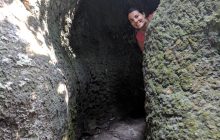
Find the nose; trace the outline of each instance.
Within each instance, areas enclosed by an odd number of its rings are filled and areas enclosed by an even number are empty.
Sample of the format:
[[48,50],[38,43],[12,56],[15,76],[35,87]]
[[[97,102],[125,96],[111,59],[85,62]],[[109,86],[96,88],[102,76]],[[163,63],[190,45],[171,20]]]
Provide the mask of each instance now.
[[138,20],[139,19],[134,19],[135,24]]

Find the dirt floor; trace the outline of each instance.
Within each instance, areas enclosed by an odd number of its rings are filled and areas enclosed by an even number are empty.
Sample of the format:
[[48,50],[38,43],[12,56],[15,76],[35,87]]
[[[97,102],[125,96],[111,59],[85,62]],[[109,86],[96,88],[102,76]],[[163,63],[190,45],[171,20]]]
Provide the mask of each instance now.
[[84,140],[144,140],[145,123],[144,118],[140,118],[138,119],[127,119],[119,121],[113,122],[108,129],[104,130],[96,130],[99,131],[98,133],[92,136],[86,136],[81,139]]

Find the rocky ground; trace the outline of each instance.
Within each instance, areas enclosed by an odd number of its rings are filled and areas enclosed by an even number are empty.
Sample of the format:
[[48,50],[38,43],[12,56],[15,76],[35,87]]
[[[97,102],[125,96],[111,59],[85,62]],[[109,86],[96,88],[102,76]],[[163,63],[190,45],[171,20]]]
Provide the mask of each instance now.
[[143,118],[138,118],[140,119],[127,119],[119,121],[116,121],[112,123],[108,129],[106,128],[105,130],[101,130],[98,128],[97,127],[97,131],[95,135],[87,136],[85,136],[81,139],[84,140],[144,140],[145,122]]

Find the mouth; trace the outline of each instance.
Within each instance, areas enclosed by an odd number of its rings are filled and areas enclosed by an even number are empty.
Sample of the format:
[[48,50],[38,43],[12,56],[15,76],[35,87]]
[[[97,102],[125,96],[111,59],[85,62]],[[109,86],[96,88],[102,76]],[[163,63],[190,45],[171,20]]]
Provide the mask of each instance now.
[[142,20],[139,20],[136,25],[138,27],[140,27],[142,24],[143,23]]

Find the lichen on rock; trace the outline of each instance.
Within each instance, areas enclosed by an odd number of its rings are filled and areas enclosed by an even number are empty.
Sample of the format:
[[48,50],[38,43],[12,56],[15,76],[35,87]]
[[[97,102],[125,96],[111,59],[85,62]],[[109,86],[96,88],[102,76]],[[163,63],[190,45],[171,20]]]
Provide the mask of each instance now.
[[[31,0],[30,3],[31,12],[26,10],[20,0],[4,0],[0,2],[0,139],[4,140],[19,139],[28,139],[32,140],[37,139],[61,139],[66,136],[68,136],[68,127],[74,128],[74,122],[68,125],[68,121],[75,115],[74,100],[70,100],[70,98],[74,98],[71,80],[73,77],[73,71],[70,69],[72,60],[65,56],[64,52],[68,50],[61,47],[61,33],[62,27],[68,15],[72,14],[76,5],[74,0],[67,0],[62,3],[58,0],[54,1],[46,0]],[[72,139],[74,139],[74,131],[71,132]],[[72,104],[72,111],[68,111]],[[63,16],[59,16],[62,12]]]
[[[219,115],[220,97],[220,89],[219,84],[220,78],[220,60],[219,45],[220,41],[219,28],[219,8],[218,10],[219,0],[175,0],[177,1],[162,0],[156,13],[154,18],[150,24],[148,31],[148,39],[145,43],[144,62],[144,73],[146,96],[146,103],[145,108],[147,111],[147,119],[148,128],[146,131],[148,139],[220,139]],[[167,89],[172,89],[172,92],[171,92]]]

